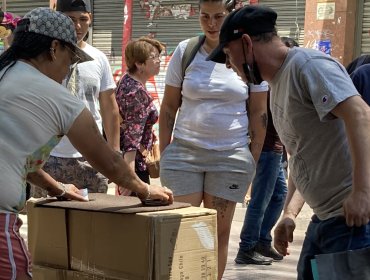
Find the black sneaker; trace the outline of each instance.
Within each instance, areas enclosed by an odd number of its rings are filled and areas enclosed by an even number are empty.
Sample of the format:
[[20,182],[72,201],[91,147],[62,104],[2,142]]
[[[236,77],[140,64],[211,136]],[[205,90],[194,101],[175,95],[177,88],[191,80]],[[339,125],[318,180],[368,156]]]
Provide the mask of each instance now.
[[235,259],[235,263],[240,264],[246,264],[265,265],[271,265],[273,260],[272,258],[269,258],[262,255],[254,250],[254,248],[247,251],[244,251],[240,249],[239,250]]
[[272,246],[268,245],[263,245],[259,243],[255,246],[255,251],[262,255],[266,257],[272,258],[275,261],[279,261],[283,260],[283,255],[279,254]]

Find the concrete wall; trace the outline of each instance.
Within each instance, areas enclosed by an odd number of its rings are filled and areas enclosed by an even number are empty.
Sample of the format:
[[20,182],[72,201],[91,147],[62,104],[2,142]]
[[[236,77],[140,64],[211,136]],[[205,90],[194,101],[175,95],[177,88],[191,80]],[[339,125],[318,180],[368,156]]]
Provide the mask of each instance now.
[[342,63],[346,65],[353,59],[354,53],[356,18],[357,1],[351,0],[311,0],[306,1],[305,24],[305,34],[304,47],[313,48],[318,45],[322,45],[323,49],[331,43],[331,55],[336,58]]

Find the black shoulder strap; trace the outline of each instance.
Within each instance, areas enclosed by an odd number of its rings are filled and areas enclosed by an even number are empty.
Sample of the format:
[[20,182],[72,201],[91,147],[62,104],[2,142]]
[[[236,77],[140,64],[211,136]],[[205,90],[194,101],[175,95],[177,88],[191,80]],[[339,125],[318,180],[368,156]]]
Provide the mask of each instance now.
[[185,49],[182,59],[182,77],[186,76],[185,75],[185,72],[188,67],[193,60],[196,54],[204,42],[205,40],[205,36],[203,35],[199,36],[197,36],[190,39]]

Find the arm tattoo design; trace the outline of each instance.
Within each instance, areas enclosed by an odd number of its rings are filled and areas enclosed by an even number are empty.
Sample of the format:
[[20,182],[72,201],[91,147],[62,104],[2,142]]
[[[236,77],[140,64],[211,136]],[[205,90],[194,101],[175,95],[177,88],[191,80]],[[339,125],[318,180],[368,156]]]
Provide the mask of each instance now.
[[261,115],[262,123],[264,129],[268,128],[267,127],[268,121],[268,117],[266,113],[265,113]]
[[172,130],[174,125],[175,119],[176,118],[172,117],[170,113],[166,112],[167,128],[171,130]]
[[250,141],[252,142],[253,141],[255,137],[255,133],[254,130],[250,130],[249,134],[250,136]]

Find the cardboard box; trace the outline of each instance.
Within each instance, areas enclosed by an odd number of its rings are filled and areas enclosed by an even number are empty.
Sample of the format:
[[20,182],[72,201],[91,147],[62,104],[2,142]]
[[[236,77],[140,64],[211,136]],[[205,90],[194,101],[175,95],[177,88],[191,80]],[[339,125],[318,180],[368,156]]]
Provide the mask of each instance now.
[[69,270],[59,269],[34,265],[32,269],[33,279],[38,280],[120,280],[117,278],[109,278],[101,276],[92,275],[84,272],[73,271]]
[[[117,207],[109,207],[111,203],[100,205],[98,209],[82,210],[77,208],[53,207],[44,201],[28,202],[28,237],[30,251],[35,265],[42,267],[50,267],[64,270],[65,278],[54,279],[76,279],[69,275],[75,271],[84,272],[91,275],[103,277],[98,279],[127,279],[131,280],[142,279],[156,280],[169,279],[211,279],[217,279],[217,234],[216,211],[210,209],[191,207],[161,211],[130,214],[124,213],[117,213]],[[82,203],[84,208],[89,203]],[[116,198],[111,196],[110,200]]]

